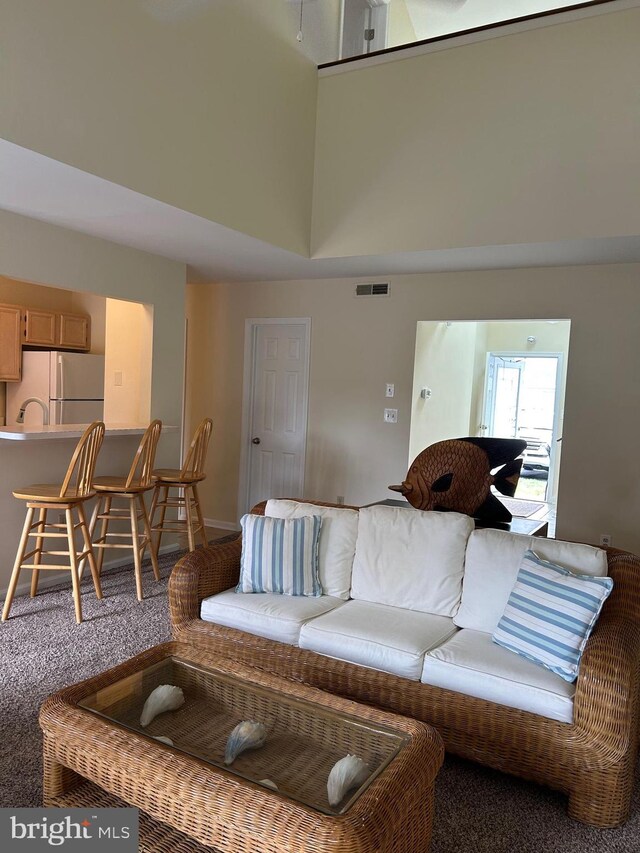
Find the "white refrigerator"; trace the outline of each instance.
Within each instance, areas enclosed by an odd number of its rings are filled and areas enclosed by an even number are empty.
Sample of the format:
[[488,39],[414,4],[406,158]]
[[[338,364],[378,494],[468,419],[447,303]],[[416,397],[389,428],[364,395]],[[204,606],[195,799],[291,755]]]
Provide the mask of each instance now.
[[[104,356],[95,354],[75,353],[56,351],[24,351],[22,358],[22,381],[18,383],[7,383],[6,408],[6,422],[8,426],[15,424],[20,409],[25,400],[31,397],[39,398],[48,407],[50,424],[87,424],[104,418]],[[32,402],[26,409],[23,423],[28,426],[42,425],[43,420],[42,407]]]

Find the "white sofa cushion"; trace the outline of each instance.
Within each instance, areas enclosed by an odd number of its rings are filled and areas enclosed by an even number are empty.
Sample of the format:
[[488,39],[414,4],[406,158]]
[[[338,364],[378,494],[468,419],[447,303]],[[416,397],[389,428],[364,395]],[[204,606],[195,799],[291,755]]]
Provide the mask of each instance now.
[[575,686],[554,673],[495,644],[490,634],[469,629],[462,629],[446,642],[428,653],[425,657],[421,681],[425,683],[540,715],[557,721],[569,723],[573,722],[573,701]]
[[428,512],[408,508],[373,506],[361,509],[353,570],[351,594],[352,598],[450,617],[455,614],[460,602],[466,544],[475,524],[470,517],[458,513]]
[[305,623],[300,633],[299,646],[303,648],[336,658],[415,680],[420,680],[425,652],[447,639],[456,629],[450,618],[412,611],[403,610],[392,606],[351,600],[338,609]]
[[321,516],[322,522],[319,545],[319,576],[324,594],[348,600],[351,583],[351,576],[358,532],[358,511],[346,508],[321,507],[306,503],[282,499],[273,499],[266,502],[265,515],[277,518],[295,518],[312,515]]
[[469,538],[466,555],[461,605],[453,620],[458,627],[493,633],[501,617],[515,583],[525,552],[531,548],[540,558],[559,564],[576,573],[602,577],[608,574],[607,558],[604,550],[588,545],[538,537],[526,536],[493,529],[474,530]]
[[290,596],[273,593],[244,594],[231,589],[204,599],[201,604],[201,618],[206,621],[245,631],[271,639],[293,645],[297,644],[302,626],[305,622],[342,605],[343,601],[334,597],[325,596],[317,597]]

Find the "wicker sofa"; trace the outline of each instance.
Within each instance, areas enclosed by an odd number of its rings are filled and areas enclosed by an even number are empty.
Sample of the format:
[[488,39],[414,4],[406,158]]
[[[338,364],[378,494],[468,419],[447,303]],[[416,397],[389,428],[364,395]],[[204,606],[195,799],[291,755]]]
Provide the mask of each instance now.
[[[178,562],[170,578],[169,595],[173,634],[178,641],[189,642],[265,670],[432,724],[440,733],[449,752],[568,793],[568,812],[573,818],[598,827],[614,827],[628,818],[638,746],[640,631],[640,559],[630,553],[611,548],[603,552],[590,547],[586,557],[605,560],[605,570],[614,580],[614,586],[584,651],[576,684],[553,700],[549,711],[544,704],[547,683],[531,691],[533,705],[526,690],[510,690],[508,676],[496,694],[491,676],[482,672],[469,689],[452,682],[446,654],[433,662],[433,651],[426,653],[422,681],[411,656],[377,664],[359,641],[347,641],[341,654],[334,653],[330,631],[319,631],[317,626],[330,625],[353,601],[339,601],[334,611],[307,620],[301,616],[297,634],[273,639],[271,627],[260,627],[264,616],[248,614],[234,628],[216,616],[216,609],[225,606],[240,576],[241,537],[189,553]],[[470,549],[467,543],[460,614],[474,610],[463,598],[472,587]],[[485,642],[483,633],[469,630],[462,625],[442,634],[443,649],[449,641],[465,637]],[[512,538],[515,534],[493,531],[473,540],[481,531],[466,534],[475,549],[486,548],[493,535]],[[400,607],[396,624],[406,627],[421,616]],[[536,539],[536,547],[551,549],[574,545]],[[504,540],[507,548],[517,551],[528,537]],[[377,604],[380,614],[379,630],[393,606]],[[335,511],[333,504],[312,503],[318,512]],[[521,664],[542,671],[545,677],[557,677],[527,660]],[[265,503],[253,509],[253,513],[264,514]],[[491,601],[489,606],[502,608],[503,602]],[[500,652],[519,660],[518,656],[500,648]],[[377,624],[376,610],[368,623]],[[358,515],[362,529],[364,515]],[[406,660],[410,671],[402,670]]]

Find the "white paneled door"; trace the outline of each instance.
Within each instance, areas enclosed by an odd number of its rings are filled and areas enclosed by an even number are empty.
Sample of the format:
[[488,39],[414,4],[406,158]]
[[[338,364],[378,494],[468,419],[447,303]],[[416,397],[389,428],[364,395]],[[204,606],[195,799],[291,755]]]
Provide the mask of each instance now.
[[307,323],[261,323],[257,321],[253,327],[253,363],[251,389],[248,470],[248,508],[265,499],[272,497],[303,497],[308,388],[309,327]]

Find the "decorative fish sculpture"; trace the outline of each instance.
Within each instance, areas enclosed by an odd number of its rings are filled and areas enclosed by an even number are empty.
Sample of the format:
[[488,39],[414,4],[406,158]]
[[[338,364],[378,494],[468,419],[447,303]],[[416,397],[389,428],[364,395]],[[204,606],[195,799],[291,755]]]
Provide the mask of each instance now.
[[226,765],[230,765],[238,755],[247,750],[261,748],[266,741],[267,733],[265,726],[262,723],[254,721],[242,721],[232,731],[227,741],[224,761]]
[[148,726],[155,717],[164,712],[169,711],[176,710],[184,704],[185,700],[184,694],[181,688],[173,685],[160,685],[151,692],[144,705],[140,719],[140,725],[144,727]]
[[[526,449],[526,440],[516,439],[467,437],[438,442],[426,448],[414,460],[403,483],[388,487],[404,495],[411,505],[420,510],[448,510],[460,512],[480,519],[498,522],[510,522],[513,517],[506,507],[491,491],[492,485],[503,494],[512,497],[515,493],[523,460],[516,458]],[[494,474],[490,473],[499,465],[504,466]]]
[[331,806],[338,805],[349,790],[362,784],[369,777],[370,772],[364,761],[357,756],[348,754],[335,763],[328,777],[327,786],[328,801]]

